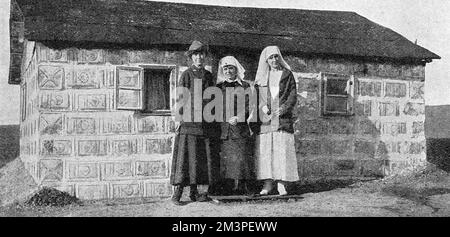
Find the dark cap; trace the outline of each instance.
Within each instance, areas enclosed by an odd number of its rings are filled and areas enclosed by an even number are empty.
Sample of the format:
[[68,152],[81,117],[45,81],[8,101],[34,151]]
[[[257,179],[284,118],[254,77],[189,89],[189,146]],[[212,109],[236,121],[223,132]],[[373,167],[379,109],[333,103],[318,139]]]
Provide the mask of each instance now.
[[208,47],[199,41],[195,40],[194,40],[190,46],[188,50],[185,54],[185,55],[190,57],[194,52],[203,52],[207,54],[208,54]]

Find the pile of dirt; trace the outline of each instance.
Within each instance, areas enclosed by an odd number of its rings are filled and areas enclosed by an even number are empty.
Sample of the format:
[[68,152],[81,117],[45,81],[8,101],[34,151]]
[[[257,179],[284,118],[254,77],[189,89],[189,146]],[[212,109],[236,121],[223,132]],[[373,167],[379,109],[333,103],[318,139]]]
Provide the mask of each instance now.
[[443,199],[450,198],[450,173],[447,172],[430,163],[421,169],[414,170],[409,172],[404,172],[371,182],[365,183],[358,183],[352,186],[352,188],[358,188],[363,191],[370,193],[374,193],[378,192],[388,196],[396,197],[412,201],[416,204],[431,207],[435,213],[436,212],[443,208],[439,207],[439,205],[434,205],[432,201],[439,198],[438,204],[442,202],[448,202]]
[[422,168],[422,169],[409,172],[388,177],[383,180],[388,184],[393,185],[401,185],[406,186],[404,185],[412,186],[429,185],[433,185],[433,186],[442,184],[446,186],[446,185],[450,179],[450,173],[447,172],[428,162],[427,166]]
[[53,188],[44,187],[36,193],[28,200],[24,203],[27,205],[36,206],[59,206],[59,207],[68,205],[77,204],[79,205],[83,203],[77,198],[65,192],[63,192]]
[[16,202],[22,202],[28,199],[32,194],[38,190],[38,186],[34,180],[25,168],[23,163],[20,158],[16,158],[5,166],[0,169],[0,206],[4,206],[12,204]]

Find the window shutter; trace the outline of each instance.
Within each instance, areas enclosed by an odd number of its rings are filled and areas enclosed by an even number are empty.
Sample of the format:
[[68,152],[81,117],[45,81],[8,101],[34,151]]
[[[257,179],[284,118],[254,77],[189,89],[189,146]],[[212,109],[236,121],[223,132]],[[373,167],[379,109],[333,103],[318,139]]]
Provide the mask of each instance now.
[[347,84],[348,91],[348,115],[354,115],[354,110],[355,92],[355,79],[354,75],[351,75]]
[[355,85],[354,77],[349,75],[336,74],[332,73],[321,73],[322,82],[321,85],[321,107],[322,115],[353,115],[354,107],[354,83]]
[[133,67],[118,66],[116,69],[117,81],[116,86],[116,99],[117,109],[126,110],[142,110],[144,105],[143,100],[144,85],[143,80],[143,69],[139,67]]

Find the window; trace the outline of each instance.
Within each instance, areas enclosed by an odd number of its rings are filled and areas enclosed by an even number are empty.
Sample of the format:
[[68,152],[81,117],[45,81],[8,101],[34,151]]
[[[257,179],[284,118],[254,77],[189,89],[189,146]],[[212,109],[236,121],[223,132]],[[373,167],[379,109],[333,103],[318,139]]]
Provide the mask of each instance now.
[[353,115],[354,85],[354,77],[349,75],[336,74],[330,73],[321,73],[321,80],[322,78],[321,87],[321,115]]
[[143,113],[170,113],[173,104],[172,100],[174,87],[177,68],[176,66],[168,65],[143,65],[139,67],[131,67],[119,66],[116,68],[117,82],[116,101],[117,105],[117,109],[126,110],[137,110]]
[[166,69],[144,69],[144,105],[143,112],[164,111],[170,111],[170,77],[171,71]]

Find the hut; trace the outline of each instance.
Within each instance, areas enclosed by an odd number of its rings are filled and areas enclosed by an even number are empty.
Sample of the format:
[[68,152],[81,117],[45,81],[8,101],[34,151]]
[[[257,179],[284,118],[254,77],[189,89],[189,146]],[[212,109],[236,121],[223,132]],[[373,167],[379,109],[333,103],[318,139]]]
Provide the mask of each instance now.
[[175,124],[170,111],[174,104],[174,95],[178,77],[188,66],[188,60],[183,53],[194,39],[208,44],[211,51],[207,69],[216,72],[219,58],[228,55],[234,55],[247,69],[246,80],[253,80],[261,50],[267,45],[278,45],[295,75],[299,98],[296,110],[295,134],[299,173],[301,179],[381,177],[426,162],[424,126],[424,98],[425,64],[440,57],[389,29],[379,25],[353,12],[281,9],[243,8],[132,0],[91,0],[87,1],[67,0],[12,0],[10,20],[10,63],[9,83],[20,85],[20,156],[29,172],[40,185],[58,188],[84,199],[108,199],[142,197],[164,197],[172,194],[168,180]]

